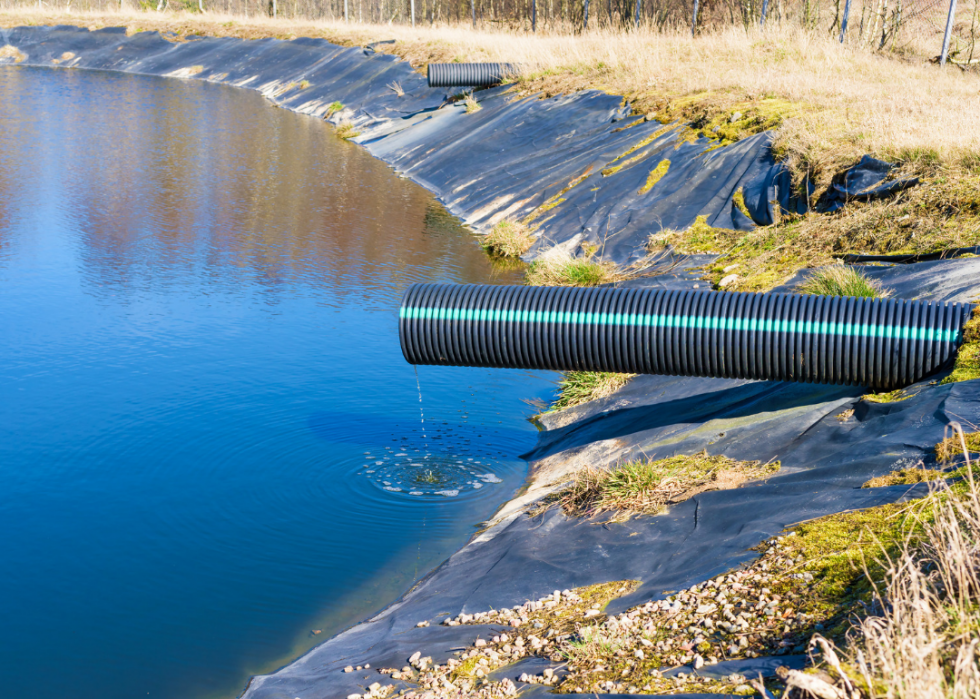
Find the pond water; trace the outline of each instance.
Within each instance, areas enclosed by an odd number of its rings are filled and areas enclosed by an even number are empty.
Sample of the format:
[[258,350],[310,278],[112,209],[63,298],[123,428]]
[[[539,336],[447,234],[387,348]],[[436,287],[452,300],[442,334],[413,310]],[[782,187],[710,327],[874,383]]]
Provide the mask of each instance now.
[[0,685],[3,695],[41,699],[190,698],[238,695],[250,673],[268,672],[393,600],[460,546],[522,484],[527,465],[518,458],[537,438],[525,400],[550,396],[553,374],[420,366],[418,376],[400,355],[396,311],[405,286],[414,281],[515,283],[520,272],[495,269],[468,234],[421,188],[399,177],[318,120],[273,108],[254,93],[208,84],[103,73],[0,67],[0,587]]

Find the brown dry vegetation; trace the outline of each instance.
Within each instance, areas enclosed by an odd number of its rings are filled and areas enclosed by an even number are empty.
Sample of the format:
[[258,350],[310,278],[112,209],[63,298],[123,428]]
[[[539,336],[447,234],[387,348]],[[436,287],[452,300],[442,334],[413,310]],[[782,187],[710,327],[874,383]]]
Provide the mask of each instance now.
[[397,43],[377,47],[406,59],[421,70],[431,61],[509,61],[527,67],[517,86],[520,94],[556,94],[592,88],[626,96],[637,113],[653,113],[659,120],[693,122],[701,132],[728,141],[769,128],[781,127],[775,146],[791,163],[824,181],[863,153],[899,160],[917,169],[939,165],[975,166],[980,143],[980,100],[976,76],[956,69],[940,70],[923,60],[904,60],[838,44],[829,36],[785,23],[762,32],[732,26],[707,30],[694,40],[686,30],[659,32],[643,29],[627,33],[609,30],[531,35],[514,31],[473,30],[465,26],[412,27],[401,25],[344,24],[340,22],[237,17],[215,14],[134,12],[69,13],[24,8],[0,12],[2,25],[67,23],[94,27],[125,24],[131,31],[170,30],[181,36],[201,34],[247,38],[317,36],[346,46],[393,38]]
[[644,460],[629,462],[608,470],[589,467],[575,474],[571,485],[546,501],[537,511],[541,511],[550,505],[558,503],[568,515],[589,517],[612,512],[612,521],[624,521],[637,514],[657,514],[670,504],[680,502],[705,491],[734,488],[749,480],[758,479],[776,472],[781,467],[779,462],[766,463],[738,461],[719,455],[711,455],[704,452],[694,455],[680,455],[652,461]]

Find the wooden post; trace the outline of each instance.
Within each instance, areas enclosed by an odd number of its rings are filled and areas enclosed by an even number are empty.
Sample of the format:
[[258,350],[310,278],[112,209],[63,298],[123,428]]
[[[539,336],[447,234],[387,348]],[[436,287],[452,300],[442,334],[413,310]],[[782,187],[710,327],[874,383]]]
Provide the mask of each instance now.
[[536,32],[536,6],[537,0],[532,0],[532,33]]

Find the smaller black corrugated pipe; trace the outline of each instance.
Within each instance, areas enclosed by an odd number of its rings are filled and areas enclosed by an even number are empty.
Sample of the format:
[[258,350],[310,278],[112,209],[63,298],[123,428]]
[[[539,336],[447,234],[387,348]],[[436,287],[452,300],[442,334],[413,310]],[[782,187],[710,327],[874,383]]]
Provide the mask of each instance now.
[[406,291],[400,311],[399,331],[403,355],[409,363],[560,370],[579,370],[861,385],[881,390],[902,388],[953,364],[963,327],[973,309],[969,304],[811,295],[598,288],[415,284]]
[[490,87],[500,84],[505,78],[519,73],[519,67],[513,64],[500,63],[429,63],[427,75],[429,87]]

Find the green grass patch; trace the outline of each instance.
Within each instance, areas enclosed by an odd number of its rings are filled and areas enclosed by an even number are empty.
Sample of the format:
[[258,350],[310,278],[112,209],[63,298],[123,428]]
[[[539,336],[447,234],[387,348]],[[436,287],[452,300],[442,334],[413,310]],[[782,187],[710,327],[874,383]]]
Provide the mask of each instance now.
[[329,105],[327,110],[326,117],[327,119],[335,113],[342,111],[344,108],[343,102],[335,101]]
[[806,294],[847,297],[883,298],[889,295],[876,280],[868,278],[861,270],[854,267],[837,265],[817,270],[796,288],[800,292]]

